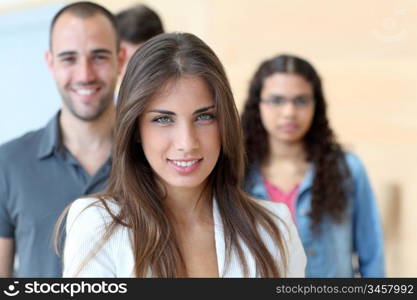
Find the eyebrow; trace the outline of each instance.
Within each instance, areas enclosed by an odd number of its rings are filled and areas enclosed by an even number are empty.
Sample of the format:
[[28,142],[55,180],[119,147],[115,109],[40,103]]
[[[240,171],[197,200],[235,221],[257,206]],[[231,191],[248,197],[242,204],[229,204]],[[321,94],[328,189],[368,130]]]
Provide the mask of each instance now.
[[196,111],[195,110],[193,114],[198,114],[206,111],[215,107],[215,105],[212,105],[198,109]]
[[94,54],[101,54],[105,53],[108,54],[112,54],[112,51],[111,51],[107,49],[94,49],[96,50],[92,50],[91,53]]
[[[268,99],[273,98],[279,98],[277,99],[283,98],[287,98],[283,95],[279,94],[271,94],[267,96]],[[293,96],[294,98],[301,97],[311,97],[313,96],[307,93],[301,93],[299,94],[295,94],[297,95]]]
[[[176,115],[176,113],[171,111],[155,109],[156,110],[151,110],[147,112],[151,113],[149,112],[158,113],[169,115]],[[206,111],[215,107],[215,105],[212,105],[198,109],[193,112],[193,115],[201,113]]]
[[268,95],[268,98],[284,98],[284,96],[279,94],[272,94]]
[[76,54],[76,51],[64,51],[59,53],[58,52],[57,57],[61,57],[69,55],[73,55]]
[[[95,49],[90,52],[92,54],[112,54],[112,51],[111,51],[107,49]],[[64,51],[57,54],[57,57],[60,57],[70,55],[74,55],[78,52],[69,50],[70,51]]]

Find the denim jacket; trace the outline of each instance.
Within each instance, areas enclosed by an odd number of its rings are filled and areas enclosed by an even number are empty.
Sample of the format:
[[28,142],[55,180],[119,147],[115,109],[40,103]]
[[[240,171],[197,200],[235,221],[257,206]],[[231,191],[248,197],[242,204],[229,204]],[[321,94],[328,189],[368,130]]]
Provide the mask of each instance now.
[[[342,223],[338,223],[328,216],[324,216],[320,224],[320,234],[314,234],[311,229],[311,220],[308,215],[311,208],[311,192],[314,170],[314,165],[310,166],[298,190],[295,212],[297,226],[307,257],[306,277],[353,277],[358,271],[362,277],[384,277],[385,273],[382,232],[374,194],[371,187],[364,167],[358,157],[350,153],[346,153],[345,157],[352,177],[353,189],[347,206],[346,217]],[[246,181],[245,190],[253,197],[268,200],[269,196],[264,184],[259,165],[254,164],[250,170]],[[353,259],[356,255],[359,270],[355,269]]]

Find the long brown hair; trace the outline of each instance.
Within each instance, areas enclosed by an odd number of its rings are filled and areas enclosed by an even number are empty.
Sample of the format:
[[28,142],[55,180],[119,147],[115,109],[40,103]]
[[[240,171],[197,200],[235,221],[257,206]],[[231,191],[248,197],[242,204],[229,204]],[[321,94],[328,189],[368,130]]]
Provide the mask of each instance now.
[[328,120],[326,110],[326,104],[319,75],[310,63],[298,57],[289,55],[279,55],[263,62],[256,71],[250,83],[249,94],[245,103],[242,119],[245,147],[249,162],[254,164],[246,166],[248,174],[253,166],[262,164],[269,156],[268,134],[262,124],[259,108],[261,90],[265,79],[275,73],[288,73],[297,74],[303,78],[312,85],[315,108],[312,124],[303,139],[305,148],[307,161],[312,162],[315,170],[312,191],[312,206],[310,214],[313,229],[317,232],[320,222],[324,215],[330,215],[337,221],[342,221],[344,217],[347,203],[347,194],[351,187],[349,170],[346,163],[341,145],[337,142]]
[[[278,227],[270,213],[246,195],[241,188],[244,178],[244,164],[243,141],[239,117],[225,72],[220,61],[212,50],[201,40],[192,34],[182,33],[170,33],[157,36],[145,43],[131,58],[121,85],[117,105],[114,146],[113,151],[113,163],[108,186],[104,193],[98,196],[100,200],[112,216],[113,220],[103,240],[108,239],[118,226],[127,226],[130,230],[135,264],[134,269],[136,277],[146,277],[149,269],[154,277],[187,277],[187,271],[179,245],[169,215],[164,205],[164,192],[159,188],[153,171],[144,154],[139,138],[139,120],[152,96],[157,92],[169,81],[187,75],[198,76],[204,80],[213,94],[222,147],[218,160],[208,179],[209,192],[217,201],[220,215],[223,223],[226,248],[226,262],[230,262],[231,251],[237,252],[245,274],[248,275],[248,266],[239,240],[244,243],[254,258],[258,275],[264,277],[278,277],[284,275],[287,267],[285,246]],[[260,235],[259,227],[263,227],[273,239],[282,257],[282,265],[277,266],[276,253],[269,252]],[[114,199],[120,208],[118,215],[111,214],[104,199]]]

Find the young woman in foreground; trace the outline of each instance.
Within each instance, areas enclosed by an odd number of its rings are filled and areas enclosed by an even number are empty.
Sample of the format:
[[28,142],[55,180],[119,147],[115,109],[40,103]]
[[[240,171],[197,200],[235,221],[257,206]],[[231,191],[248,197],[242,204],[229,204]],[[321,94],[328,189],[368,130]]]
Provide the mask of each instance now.
[[352,277],[356,273],[352,261],[355,255],[358,259],[359,274],[363,277],[384,277],[383,241],[379,218],[374,196],[363,165],[357,156],[344,152],[337,142],[329,124],[326,113],[326,104],[321,85],[321,81],[315,69],[307,61],[294,56],[282,55],[263,62],[252,79],[242,118],[247,153],[250,164],[247,171],[246,190],[254,197],[287,204],[295,221],[307,255],[306,277]]
[[107,277],[280,277],[288,276],[303,277],[306,261],[303,249],[289,212],[285,205],[250,199],[241,189],[244,177],[243,142],[238,115],[228,81],[220,61],[205,43],[192,34],[162,34],[147,42],[131,58],[118,97],[112,172],[107,190],[101,195],[86,199],[78,199],[70,207],[67,218],[67,235],[64,252],[64,276]]

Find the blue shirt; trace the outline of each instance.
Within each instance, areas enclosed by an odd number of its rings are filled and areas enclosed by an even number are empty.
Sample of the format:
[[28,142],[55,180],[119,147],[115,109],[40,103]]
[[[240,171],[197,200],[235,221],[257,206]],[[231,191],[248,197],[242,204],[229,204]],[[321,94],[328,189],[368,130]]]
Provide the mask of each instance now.
[[64,208],[74,200],[82,196],[102,191],[106,185],[111,167],[111,158],[102,166],[94,176],[90,176],[64,146],[61,142],[61,137],[58,112],[45,128],[27,134],[0,146],[0,237],[13,238],[19,263],[15,277],[62,277],[61,258],[56,255],[52,246],[52,235],[55,224],[59,215],[63,212]]
[[[346,217],[342,223],[338,223],[329,216],[323,216],[320,226],[320,234],[314,234],[311,229],[311,220],[308,215],[311,209],[312,196],[311,192],[314,172],[314,165],[310,166],[299,188],[296,203],[295,213],[297,222],[297,226],[307,257],[306,277],[353,277],[357,271],[363,277],[385,277],[382,231],[374,194],[364,167],[358,157],[350,153],[346,153],[345,158],[352,177],[353,190],[348,199],[348,204],[346,210]],[[256,198],[269,200],[269,196],[263,182],[263,178],[258,165],[253,165],[247,177],[245,189],[250,195]],[[359,270],[355,270],[353,260],[357,257]]]

